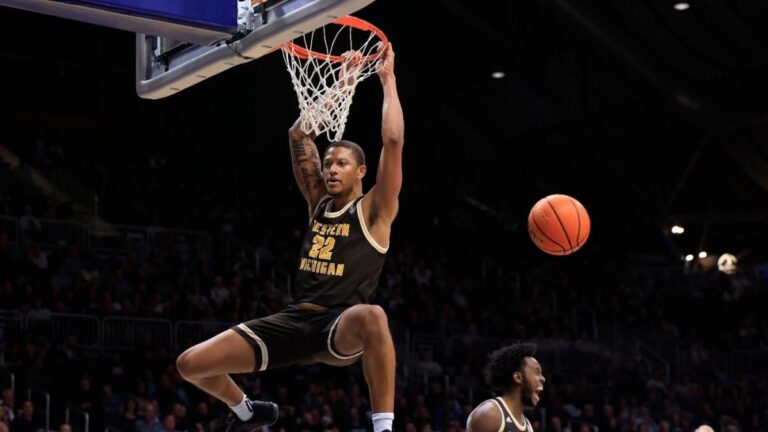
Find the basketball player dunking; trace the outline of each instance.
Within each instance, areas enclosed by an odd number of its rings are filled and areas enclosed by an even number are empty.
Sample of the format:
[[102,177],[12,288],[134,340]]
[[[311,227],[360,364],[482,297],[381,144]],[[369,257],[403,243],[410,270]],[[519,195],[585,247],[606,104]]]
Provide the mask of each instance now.
[[[337,366],[349,365],[362,358],[364,372],[371,398],[375,432],[391,431],[394,414],[395,352],[385,313],[380,307],[368,304],[375,291],[389,242],[391,225],[398,211],[398,197],[402,181],[402,152],[404,140],[404,122],[394,74],[394,54],[391,44],[383,49],[379,77],[383,88],[382,135],[383,142],[375,185],[364,195],[361,182],[367,171],[363,149],[351,141],[332,142],[327,148],[321,160],[312,135],[305,134],[296,122],[289,132],[290,147],[296,181],[309,206],[310,222],[303,243],[295,282],[299,293],[297,302],[277,314],[243,323],[187,350],[177,360],[178,370],[185,379],[227,404],[236,413],[228,427],[228,432],[249,432],[277,421],[278,407],[271,402],[251,401],[228,375],[234,373],[248,373],[297,364],[320,362]],[[355,56],[346,56],[347,62]]]
[[530,423],[523,413],[524,406],[534,406],[538,404],[545,380],[540,364],[533,356],[535,352],[535,346],[527,344],[514,344],[497,350],[490,355],[488,363],[485,368],[485,376],[487,384],[502,396],[484,401],[473,410],[467,421],[467,432],[532,432],[532,428]]

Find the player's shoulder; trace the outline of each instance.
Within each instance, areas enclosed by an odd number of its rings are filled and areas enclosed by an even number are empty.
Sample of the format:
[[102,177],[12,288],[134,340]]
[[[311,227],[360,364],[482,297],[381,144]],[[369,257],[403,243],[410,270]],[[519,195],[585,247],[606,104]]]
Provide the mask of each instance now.
[[488,399],[477,406],[470,415],[467,426],[467,432],[493,432],[498,431],[502,422],[502,414],[498,403],[493,399]]

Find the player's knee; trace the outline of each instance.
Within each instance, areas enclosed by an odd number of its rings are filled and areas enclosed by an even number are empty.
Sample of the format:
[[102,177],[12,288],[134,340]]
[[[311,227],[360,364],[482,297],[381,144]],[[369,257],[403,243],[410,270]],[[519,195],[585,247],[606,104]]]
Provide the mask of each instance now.
[[378,332],[382,329],[388,328],[388,320],[385,312],[379,305],[369,305],[364,312],[363,317],[364,324],[363,328],[368,332]]
[[179,373],[185,380],[189,381],[193,380],[198,377],[198,369],[196,366],[196,356],[195,352],[194,347],[185,351],[177,358],[176,362],[176,366]]

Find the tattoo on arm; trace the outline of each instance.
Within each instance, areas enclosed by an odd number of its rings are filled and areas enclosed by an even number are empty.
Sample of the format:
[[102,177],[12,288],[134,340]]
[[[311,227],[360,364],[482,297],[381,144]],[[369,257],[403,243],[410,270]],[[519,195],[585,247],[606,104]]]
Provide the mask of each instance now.
[[323,192],[324,194],[319,153],[313,141],[307,136],[300,139],[291,139],[290,146],[292,156],[294,176],[301,191],[307,200],[318,199]]

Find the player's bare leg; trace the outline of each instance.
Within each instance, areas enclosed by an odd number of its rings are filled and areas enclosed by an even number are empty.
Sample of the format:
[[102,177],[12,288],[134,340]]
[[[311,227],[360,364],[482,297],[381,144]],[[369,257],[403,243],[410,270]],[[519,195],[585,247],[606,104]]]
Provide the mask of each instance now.
[[[375,431],[391,430],[394,408],[395,376],[396,360],[394,346],[389,329],[386,315],[381,307],[370,305],[356,305],[346,310],[339,320],[333,342],[335,350],[344,355],[349,355],[363,351],[362,359],[365,377],[368,384],[374,416],[374,427]],[[381,424],[376,425],[379,419]]]
[[212,338],[188,349],[177,358],[177,368],[182,377],[202,390],[227,404],[233,411],[240,422],[231,422],[228,431],[236,432],[250,431],[275,422],[277,418],[277,406],[273,403],[254,401],[250,401],[228,374],[233,373],[249,373],[255,370],[256,360],[253,348],[239,335],[230,329]]

